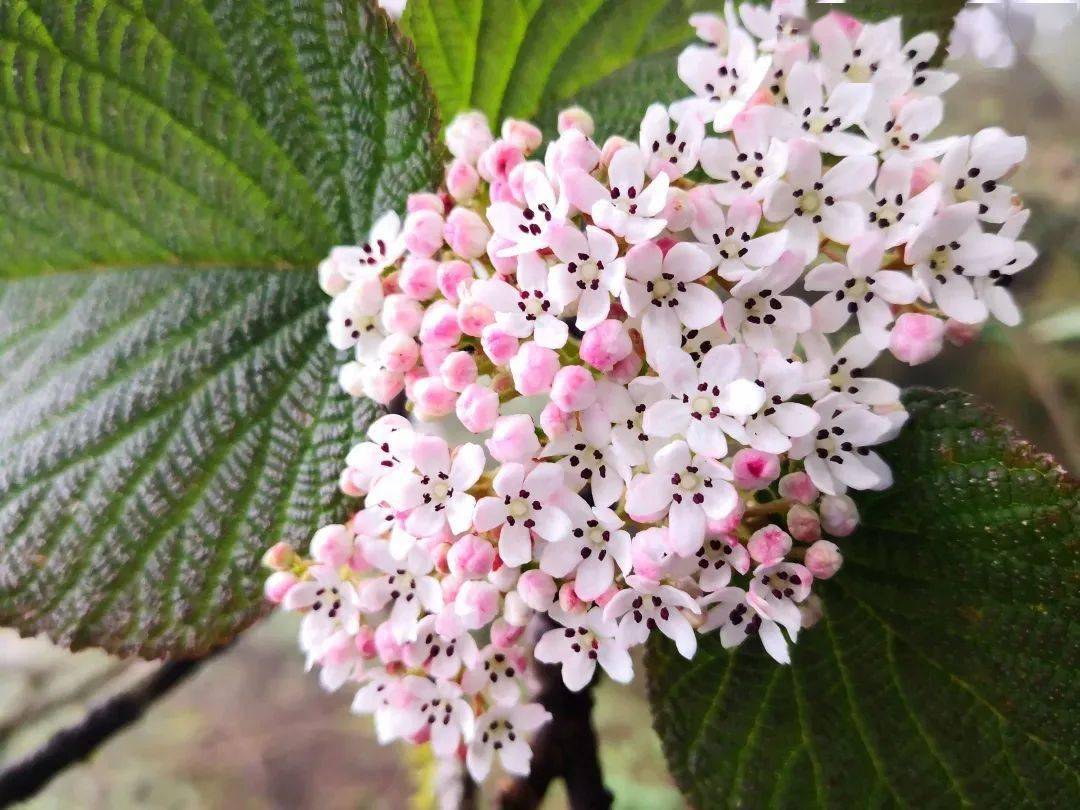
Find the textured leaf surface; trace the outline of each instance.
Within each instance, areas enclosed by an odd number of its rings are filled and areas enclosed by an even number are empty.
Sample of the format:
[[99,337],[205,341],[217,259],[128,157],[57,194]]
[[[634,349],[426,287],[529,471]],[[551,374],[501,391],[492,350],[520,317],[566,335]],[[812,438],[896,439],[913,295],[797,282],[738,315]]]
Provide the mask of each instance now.
[[309,274],[217,269],[208,271],[158,267],[4,282],[0,292],[0,414],[0,623],[46,633],[75,647],[97,644],[122,652],[199,651],[229,636],[257,616],[261,602],[260,553],[278,537],[303,546],[314,526],[337,516],[344,505],[333,494],[344,448],[364,430],[376,409],[356,405],[337,391],[334,353],[325,347],[325,298]]
[[886,451],[898,479],[894,489],[860,500],[864,527],[842,543],[846,563],[839,575],[821,588],[826,618],[799,638],[790,668],[776,665],[754,645],[730,654],[713,635],[706,638],[693,662],[686,662],[666,643],[650,647],[648,667],[655,722],[676,779],[695,807],[881,806],[1074,807],[1080,802],[1080,722],[1077,717],[1080,634],[1077,628],[1080,525],[1080,494],[1076,481],[1015,436],[984,408],[958,393],[915,392],[907,398],[913,421]]
[[313,262],[333,244],[357,240],[380,210],[402,207],[406,192],[428,186],[441,164],[434,99],[410,48],[384,14],[361,0],[0,0],[0,397],[0,622],[78,647],[94,644],[122,653],[193,655],[226,641],[262,611],[260,552],[280,538],[302,546],[319,523],[344,516],[335,481],[345,452],[376,411],[336,390],[336,357],[325,340],[325,298],[315,283]]
[[[530,118],[551,132],[559,109],[578,103],[594,115],[599,137],[617,133],[634,138],[645,108],[653,101],[671,102],[690,93],[677,76],[675,66],[679,47],[694,38],[687,20],[693,11],[708,10],[722,15],[724,3],[714,0],[410,0],[404,19],[447,119],[462,109],[482,109],[494,123],[508,116]],[[959,0],[916,0],[901,7],[881,0],[851,0],[841,10],[866,20],[879,20],[902,13],[908,34],[935,29],[945,42],[954,15],[964,4]],[[838,8],[835,4],[811,3],[810,12],[813,17]]]
[[695,10],[719,7],[713,0],[467,0],[412,0],[407,6],[404,24],[415,42],[420,61],[429,76],[446,120],[463,109],[480,108],[495,123],[508,116],[530,118],[545,110],[538,123],[548,128],[554,124],[553,113],[571,98],[640,57],[669,49],[693,36],[686,19]]
[[126,0],[0,0],[0,201],[6,216],[0,231],[0,276],[110,264],[202,262],[273,266],[316,261],[328,245],[355,239],[365,231],[373,214],[428,181],[439,157],[432,134],[439,128],[434,105],[409,48],[398,40],[388,19],[365,3],[310,0],[153,0],[143,3]]

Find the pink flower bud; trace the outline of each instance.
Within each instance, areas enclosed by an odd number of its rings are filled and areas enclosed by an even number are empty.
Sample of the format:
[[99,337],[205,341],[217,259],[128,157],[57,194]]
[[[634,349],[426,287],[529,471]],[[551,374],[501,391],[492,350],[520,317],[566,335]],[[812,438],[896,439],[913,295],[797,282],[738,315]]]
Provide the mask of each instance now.
[[614,584],[594,600],[597,605],[604,608],[619,591],[620,588]]
[[340,387],[351,396],[356,397],[365,396],[364,373],[363,369],[358,362],[351,361],[344,364],[338,372],[338,379]]
[[509,240],[496,235],[489,240],[486,249],[487,257],[498,274],[505,276],[513,274],[516,270],[517,264],[517,257],[500,255],[503,249],[514,246]]
[[503,619],[496,619],[493,623],[490,629],[490,633],[491,643],[496,647],[503,650],[513,647],[520,638],[524,631],[524,626],[513,626]]
[[454,612],[461,621],[464,627],[469,630],[478,630],[490,624],[498,614],[501,600],[499,590],[493,585],[485,581],[477,580],[469,580],[462,584],[454,601]]
[[446,560],[450,571],[461,578],[478,578],[487,576],[492,570],[496,554],[494,546],[487,540],[468,533],[456,541],[449,549]]
[[[671,557],[669,533],[667,527],[654,527],[637,532],[631,542],[631,557],[634,573],[653,581],[659,581],[665,573],[665,563]],[[631,516],[637,521],[638,516]]]
[[514,414],[497,418],[494,427],[492,437],[484,443],[494,459],[502,463],[526,461],[534,456],[540,449],[540,445],[532,418],[526,414]]
[[559,605],[561,609],[569,613],[584,613],[586,608],[586,603],[581,600],[577,595],[575,590],[573,581],[569,581],[564,583],[559,589],[558,598]]
[[717,45],[725,45],[728,40],[728,28],[723,18],[716,14],[710,13],[693,13],[689,19],[690,25],[694,27],[697,36],[704,41]]
[[509,363],[518,352],[519,342],[517,338],[501,327],[495,324],[491,324],[483,329],[481,339],[481,345],[489,359],[497,366],[503,366]]
[[667,220],[667,229],[676,232],[689,228],[694,219],[695,211],[691,198],[686,191],[676,187],[671,187],[668,193],[667,203],[660,216]]
[[[489,187],[489,197],[491,202],[508,202],[514,204],[521,202],[515,191],[513,186],[509,179],[493,181]],[[513,176],[513,170],[510,175]],[[518,191],[521,191],[519,186]]]
[[350,468],[346,468],[340,473],[338,484],[340,491],[345,495],[349,497],[359,497],[365,494],[366,490],[358,478],[358,472]]
[[819,510],[822,525],[828,534],[838,537],[849,536],[859,524],[859,516],[857,508],[853,500],[848,495],[827,495],[822,497]]
[[615,154],[624,147],[631,145],[629,141],[621,136],[613,135],[608,138],[604,143],[601,152],[600,166],[608,167]]
[[740,499],[737,502],[731,513],[721,520],[708,519],[707,523],[707,527],[710,533],[715,534],[734,534],[741,523],[746,507],[744,501]]
[[523,628],[527,625],[535,613],[524,601],[519,593],[515,590],[508,593],[504,596],[503,611],[503,617],[508,624],[512,626]]
[[461,392],[477,380],[477,367],[471,353],[464,351],[457,351],[450,354],[444,359],[439,368],[439,374],[445,386],[452,391]]
[[614,382],[622,385],[626,385],[636,377],[638,376],[643,361],[640,355],[636,352],[632,352],[615,364],[608,375],[609,379]]
[[575,412],[584,410],[596,402],[597,394],[597,386],[592,374],[582,366],[564,366],[556,372],[551,387],[551,399],[553,403],[563,410],[569,412]]
[[412,397],[415,407],[416,416],[421,420],[430,421],[443,417],[454,412],[457,398],[457,394],[446,387],[438,377],[428,377],[415,383],[412,390]]
[[962,347],[970,344],[975,341],[981,332],[982,328],[982,324],[967,324],[950,318],[946,323],[945,328],[945,336],[951,345],[958,347]]
[[502,138],[525,154],[529,154],[538,149],[543,140],[542,132],[533,124],[527,121],[510,118],[503,120],[501,131]]
[[424,311],[423,307],[418,300],[401,293],[393,293],[384,299],[381,315],[383,324],[387,331],[406,335],[412,337],[418,334]]
[[599,148],[586,134],[577,129],[569,129],[561,135],[559,139],[548,147],[545,161],[553,172],[561,178],[570,170],[575,169],[589,174],[598,165],[601,155]]
[[437,301],[429,306],[423,317],[420,330],[420,339],[422,343],[439,346],[450,347],[460,339],[461,333],[457,321],[456,309],[446,301]]
[[368,625],[361,625],[358,630],[353,642],[357,652],[363,659],[371,659],[375,657],[377,653],[375,642],[375,629]]
[[443,575],[450,573],[448,558],[449,552],[452,547],[449,542],[440,542],[429,552],[434,564],[436,570]]
[[473,211],[462,207],[455,207],[450,213],[445,222],[443,230],[443,236],[453,251],[465,259],[474,259],[484,255],[491,232],[480,215]]
[[403,228],[403,233],[406,246],[411,253],[423,257],[430,257],[443,245],[443,220],[441,215],[427,209],[423,209],[407,215]]
[[822,601],[818,595],[812,593],[801,603],[798,606],[800,613],[800,626],[804,629],[809,629],[815,626],[824,615],[823,605]]
[[386,337],[379,346],[378,353],[379,360],[390,372],[405,373],[414,367],[419,359],[420,353],[419,347],[413,339],[403,334],[395,333]]
[[405,258],[397,278],[398,286],[404,294],[418,301],[430,299],[437,292],[437,263],[430,259],[413,257]]
[[516,390],[524,396],[536,395],[550,391],[555,375],[559,369],[559,358],[557,353],[534,342],[528,342],[522,346],[511,360],[509,365]]
[[452,346],[437,345],[429,343],[425,343],[420,348],[420,354],[423,367],[414,369],[416,373],[416,379],[421,379],[430,375],[429,370],[435,370],[436,373],[445,359],[454,350]]
[[445,213],[445,207],[442,198],[437,194],[429,192],[419,192],[408,195],[406,203],[406,211],[411,214],[416,212],[425,211],[431,212],[439,216],[440,220]]
[[393,631],[389,622],[383,622],[375,629],[374,640],[374,645],[379,658],[383,664],[390,664],[401,660],[403,651],[403,645],[398,644],[393,637]]
[[511,172],[514,168],[525,161],[525,157],[520,148],[514,144],[502,139],[491,144],[480,157],[477,162],[477,169],[482,178],[491,183],[508,181]]
[[447,127],[445,133],[445,142],[451,154],[471,164],[475,164],[479,157],[493,143],[493,136],[485,116],[480,111],[465,111],[457,114]]
[[585,110],[578,106],[574,106],[559,111],[557,118],[557,129],[560,134],[572,129],[578,130],[588,137],[592,136],[595,130],[595,125],[592,116]]
[[796,503],[788,511],[786,517],[786,523],[788,530],[795,540],[805,543],[811,543],[821,539],[821,528],[819,516],[814,510],[800,503]]
[[820,493],[806,472],[795,472],[782,476],[779,482],[778,490],[781,497],[806,505],[809,505],[816,501]]
[[288,543],[280,540],[267,550],[264,554],[261,561],[262,565],[273,570],[280,571],[290,568],[296,560],[296,553],[292,546]]
[[400,393],[404,386],[404,378],[401,374],[393,372],[383,368],[369,367],[360,371],[363,378],[363,394],[379,404],[388,404]]
[[556,586],[552,577],[541,570],[530,570],[523,573],[518,580],[517,589],[523,601],[532,609],[539,612],[545,612],[553,606],[556,596]]
[[494,315],[490,309],[481,303],[467,298],[459,302],[457,310],[458,323],[463,334],[473,337],[480,337],[483,333],[484,328],[494,322]]
[[451,162],[447,168],[445,181],[448,192],[455,201],[464,202],[473,198],[477,191],[480,180],[479,174],[472,164],[459,158]]
[[816,579],[829,579],[839,570],[843,562],[842,556],[836,544],[826,540],[819,540],[811,545],[806,551],[804,563]]
[[[460,588],[465,580],[457,575],[449,575],[442,578],[439,582],[443,596],[444,604],[452,604],[457,597]],[[457,623],[457,619],[452,611],[444,611],[440,618],[436,620],[436,627],[446,629]]]
[[756,562],[763,565],[770,565],[780,562],[790,550],[792,546],[791,536],[775,525],[768,525],[758,530],[752,534],[747,543],[747,548],[752,559]]
[[897,320],[890,334],[889,349],[896,358],[910,365],[917,365],[932,359],[942,350],[945,331],[945,324],[939,319],[929,315],[916,313],[903,313]]
[[633,350],[632,342],[622,322],[608,318],[585,332],[580,345],[579,354],[583,361],[603,372],[611,372],[616,364],[631,354]]
[[489,388],[476,384],[472,384],[463,391],[457,402],[455,411],[458,418],[469,431],[479,434],[487,431],[493,426],[498,415],[499,399],[497,393]]
[[756,490],[767,486],[779,476],[781,470],[779,458],[774,454],[766,453],[748,447],[739,450],[733,458],[731,467],[734,475],[734,482],[737,487],[746,490]]
[[919,194],[935,182],[939,173],[939,166],[936,160],[931,159],[927,159],[916,163],[912,174],[910,196],[915,196]]
[[543,409],[540,415],[540,421],[541,427],[550,440],[566,434],[573,426],[574,421],[572,414],[563,410],[553,402],[549,402]]
[[342,273],[338,262],[331,258],[328,258],[319,263],[318,274],[320,286],[328,295],[335,296],[345,291],[349,285],[349,282]]
[[345,525],[333,524],[320,528],[314,535],[310,544],[310,554],[318,562],[337,567],[345,564],[351,556],[353,551],[353,534]]
[[458,302],[460,285],[474,278],[474,272],[472,266],[463,260],[453,260],[440,263],[437,270],[437,282],[440,290],[447,299],[456,304]]
[[264,584],[264,595],[266,599],[274,604],[281,604],[289,591],[298,581],[295,575],[287,571],[276,571],[268,577]]

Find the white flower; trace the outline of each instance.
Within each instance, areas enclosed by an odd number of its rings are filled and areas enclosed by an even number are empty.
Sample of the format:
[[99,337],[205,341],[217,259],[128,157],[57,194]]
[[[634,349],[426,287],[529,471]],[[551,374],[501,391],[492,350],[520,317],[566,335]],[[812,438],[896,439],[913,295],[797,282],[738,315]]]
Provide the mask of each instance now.
[[659,438],[646,433],[643,426],[644,415],[650,405],[668,397],[668,392],[658,377],[637,377],[624,387],[606,380],[598,382],[598,403],[607,415],[611,423],[611,443],[617,458],[626,468],[637,468],[648,463],[663,444]]
[[703,195],[697,195],[694,200],[695,217],[691,227],[694,234],[710,255],[719,275],[726,280],[736,282],[760,268],[772,264],[779,258],[787,243],[787,233],[783,230],[755,237],[761,220],[761,205],[748,196],[742,195],[732,200],[726,217],[722,206]]
[[690,120],[699,122],[712,121],[714,127],[719,133],[728,130],[736,116],[745,109],[746,104],[760,86],[768,71],[771,60],[768,56],[758,56],[753,40],[743,31],[737,28],[731,31],[726,54],[712,46],[690,45],[680,53],[677,65],[678,75],[694,93],[694,97],[671,104],[671,116],[682,122]]
[[[727,649],[738,646],[750,636],[758,634],[764,648],[774,660],[782,664],[791,663],[786,639],[777,622],[759,611],[760,603],[751,603],[748,593],[739,587],[729,586],[707,595],[700,602],[703,607],[709,607],[699,631],[703,633],[719,628],[722,646]],[[793,640],[797,636],[799,625],[798,621],[786,627]]]
[[929,66],[939,48],[940,40],[936,33],[927,31],[914,36],[903,46],[902,53],[904,64],[908,71],[912,90],[922,95],[940,95],[954,85],[959,78],[957,74]]
[[750,567],[750,557],[745,545],[733,537],[717,537],[708,540],[695,555],[698,569],[697,582],[703,592],[708,593],[727,586],[733,571],[745,575]]
[[568,334],[568,325],[559,318],[564,305],[564,299],[548,287],[549,269],[545,260],[535,253],[525,253],[517,257],[516,286],[497,278],[481,280],[471,286],[472,297],[496,313],[496,322],[509,333],[521,339],[532,337],[539,345],[552,349],[558,349],[565,345]]
[[531,531],[550,542],[557,542],[566,538],[571,528],[570,520],[562,509],[555,505],[566,493],[561,466],[551,463],[539,463],[526,475],[525,467],[518,463],[508,463],[500,468],[493,481],[493,488],[497,496],[483,497],[477,504],[474,517],[476,530],[483,532],[499,529],[499,555],[507,566],[517,566],[527,563],[532,557]]
[[701,167],[708,176],[721,182],[709,187],[716,199],[723,204],[730,204],[740,195],[750,195],[757,199],[757,191],[761,183],[782,173],[786,154],[783,142],[775,136],[779,136],[778,120],[765,106],[752,108],[738,117],[732,127],[733,138],[707,138],[702,144],[700,158]]
[[870,106],[873,90],[870,85],[845,82],[838,83],[826,98],[820,77],[814,65],[807,62],[796,62],[791,69],[785,85],[785,101],[780,106],[768,108],[766,114],[772,117],[771,127],[775,128],[779,136],[788,139],[800,137],[814,143],[824,152],[838,156],[867,155],[874,151],[874,145],[866,139],[847,131],[851,126],[862,123]]
[[788,143],[788,158],[784,179],[770,181],[765,194],[764,214],[772,222],[784,222],[789,235],[788,249],[801,251],[808,262],[817,255],[820,239],[824,236],[838,243],[849,244],[857,235],[865,230],[868,216],[857,200],[873,181],[877,171],[877,161],[873,156],[859,155],[845,157],[823,174],[821,151],[811,142],[800,139]]
[[471,633],[457,626],[451,626],[452,632],[439,632],[439,616],[428,615],[417,624],[416,639],[406,645],[403,651],[403,660],[409,667],[422,667],[428,674],[438,679],[450,679],[455,678],[463,666],[469,668],[477,665],[479,658],[479,650]]
[[415,676],[407,676],[411,679],[410,688],[422,702],[415,708],[415,716],[418,721],[417,732],[427,726],[434,754],[440,757],[449,757],[454,755],[463,739],[467,741],[472,739],[475,727],[475,715],[469,704],[462,696],[462,690],[455,682],[441,679],[437,680]]
[[852,315],[856,316],[862,334],[878,347],[883,349],[888,343],[888,327],[894,319],[891,305],[903,305],[913,303],[918,295],[918,286],[908,273],[881,269],[885,252],[884,240],[879,234],[870,232],[856,237],[847,251],[846,265],[835,262],[820,264],[809,271],[803,283],[808,291],[828,293],[811,306],[813,328],[824,333],[836,332],[847,323]]
[[417,720],[413,708],[420,705],[408,688],[406,681],[415,676],[401,676],[389,673],[385,669],[379,668],[365,672],[364,683],[355,695],[351,705],[351,711],[356,714],[373,714],[377,740],[384,745],[392,741],[416,733]]
[[760,40],[759,47],[763,50],[772,50],[784,43],[806,35],[807,10],[805,0],[774,0],[769,6],[746,2],[740,3],[738,10],[739,16],[748,31]]
[[353,585],[341,579],[340,574],[329,565],[317,565],[310,568],[313,579],[298,583],[287,591],[283,606],[286,610],[305,611],[300,627],[300,645],[302,650],[309,653],[320,648],[335,632],[342,631],[355,635],[359,627],[359,599]]
[[817,426],[819,416],[809,406],[788,400],[804,390],[805,378],[803,365],[772,351],[760,354],[757,382],[761,387],[763,396],[761,407],[747,418],[741,432],[733,431],[732,435],[742,443],[762,452],[773,453],[787,452],[791,448],[792,439],[804,436]]
[[794,441],[790,454],[793,459],[803,459],[806,470],[815,486],[829,495],[843,494],[848,487],[858,490],[887,488],[892,482],[891,471],[879,455],[866,448],[886,440],[892,429],[891,421],[848,399],[842,394],[833,394],[818,401],[814,407],[820,418],[818,431]]
[[1014,212],[1012,188],[999,182],[1027,155],[1027,139],[1021,136],[1008,136],[1002,129],[994,127],[981,130],[973,136],[954,139],[942,158],[936,182],[946,199],[957,202],[973,200],[979,203],[979,217],[985,221],[998,223],[1003,221]]
[[1021,319],[1019,310],[1009,290],[1015,274],[1029,267],[1037,257],[1036,249],[1028,242],[1019,240],[1018,237],[1030,213],[1026,209],[1008,218],[997,235],[1012,241],[1013,247],[1012,253],[1008,260],[998,268],[994,268],[986,276],[974,279],[974,288],[977,299],[982,302],[993,316],[1006,325],[1013,326],[1019,324]]
[[[956,16],[949,40],[949,56],[953,58],[973,57],[988,67],[1001,69],[1011,67],[1016,60],[1017,48],[1009,28],[1004,20],[989,7],[971,5],[962,9]],[[1022,30],[1026,28],[1033,29],[1032,22],[1023,20],[1032,12],[1021,11],[1022,5],[1009,6],[1008,13],[1012,27]]]
[[415,434],[411,424],[404,416],[388,414],[372,423],[368,429],[367,440],[352,447],[346,457],[346,463],[352,483],[366,491],[370,491],[379,479],[401,466],[411,466],[411,448]]
[[491,644],[480,651],[477,661],[468,666],[462,678],[462,687],[469,694],[484,694],[497,704],[504,706],[512,705],[520,701],[522,690],[522,677],[525,671],[525,658],[519,648],[504,649]]
[[665,255],[655,243],[648,242],[633,247],[625,258],[627,275],[621,300],[624,308],[633,317],[641,316],[647,348],[677,342],[682,325],[693,330],[711,325],[720,318],[723,308],[718,295],[698,280],[708,272],[711,264],[707,253],[695,243],[683,242],[674,245]]
[[604,409],[596,404],[580,413],[580,429],[573,429],[551,440],[543,452],[543,457],[556,459],[563,471],[566,488],[578,493],[587,483],[590,487],[593,504],[606,507],[621,497],[630,474],[628,466],[615,451],[612,445],[612,426],[610,418]]
[[608,232],[588,224],[583,235],[576,227],[566,226],[551,231],[551,248],[560,262],[551,268],[548,283],[549,288],[561,309],[576,303],[576,327],[583,332],[592,328],[609,316],[611,297],[620,294],[625,272],[624,262],[620,259],[618,243]]
[[652,472],[638,474],[632,479],[628,488],[626,508],[632,518],[668,514],[672,540],[677,551],[683,556],[694,555],[704,541],[707,520],[723,520],[736,507],[738,495],[729,481],[731,474],[727,468],[713,460],[699,456],[692,457],[687,442],[679,440],[671,443],[657,453],[651,466]]
[[937,305],[947,316],[968,324],[981,322],[987,318],[986,306],[976,298],[971,279],[989,274],[992,269],[999,268],[1012,258],[1013,244],[1007,237],[982,232],[977,222],[978,203],[971,201],[946,206],[927,223],[906,245],[904,259],[906,263],[913,266],[915,274]]
[[831,87],[843,82],[870,85],[874,90],[874,104],[886,104],[911,86],[910,70],[901,60],[901,22],[899,17],[893,17],[878,23],[864,23],[853,40],[835,16],[827,15],[813,24],[813,35],[819,44],[820,62],[827,85]]
[[691,358],[679,349],[668,348],[657,355],[657,365],[662,380],[673,398],[662,399],[650,406],[644,415],[643,426],[647,433],[662,437],[682,435],[694,453],[720,460],[727,455],[726,431],[732,423],[740,424],[745,418],[759,409],[764,401],[764,390],[754,382],[756,367],[753,352],[744,346],[730,344],[713,348],[704,357],[698,369]]
[[620,618],[616,637],[621,644],[627,647],[645,643],[651,630],[658,630],[673,641],[681,655],[688,659],[692,658],[696,652],[697,644],[695,632],[682,611],[686,610],[695,614],[701,613],[698,604],[684,591],[669,585],[656,583],[637,575],[631,575],[626,578],[629,587],[616,594],[604,608],[604,618],[610,620]]
[[881,352],[881,348],[876,346],[863,335],[855,335],[845,342],[835,353],[830,346],[827,338],[819,333],[809,332],[799,337],[807,357],[810,370],[807,376],[812,382],[807,391],[817,400],[832,393],[842,393],[858,403],[873,406],[890,405],[899,402],[900,390],[898,386],[883,379],[864,376],[865,372]]
[[883,158],[898,153],[915,160],[934,158],[942,154],[949,145],[948,138],[930,142],[926,137],[935,130],[943,118],[943,104],[940,98],[935,96],[910,98],[897,112],[892,105],[873,106],[867,113],[862,128],[878,148]]
[[369,233],[367,240],[358,247],[348,246],[340,246],[332,249],[329,257],[330,261],[344,278],[350,281],[360,277],[375,275],[398,260],[404,251],[405,247],[400,218],[394,211],[388,211],[377,220]]
[[442,591],[437,580],[430,573],[434,566],[430,556],[420,547],[413,548],[403,560],[394,559],[386,543],[375,540],[363,544],[365,558],[383,572],[382,576],[366,580],[360,596],[360,603],[365,610],[373,612],[384,609],[390,603],[389,623],[394,640],[400,643],[415,641],[421,610],[437,614],[443,607]]
[[381,312],[384,299],[381,279],[376,275],[357,274],[345,289],[334,297],[328,308],[328,320],[327,329],[331,344],[340,351],[356,346],[358,359],[368,358],[374,355],[379,345],[388,333],[382,322]]
[[568,505],[567,511],[574,525],[568,538],[545,546],[540,558],[540,568],[554,577],[566,579],[573,573],[575,594],[583,601],[591,601],[602,595],[613,584],[616,564],[625,576],[631,569],[629,533],[622,529],[623,521],[608,507],[589,507],[580,501],[572,508]]
[[539,704],[533,703],[509,707],[495,705],[476,720],[476,731],[467,749],[466,762],[469,772],[473,779],[482,782],[489,774],[496,752],[504,769],[510,774],[525,776],[530,772],[532,751],[524,738],[525,734],[536,730],[551,719],[551,715]]
[[679,178],[693,170],[697,165],[701,144],[704,138],[704,127],[700,120],[691,116],[684,117],[673,129],[665,105],[652,103],[647,110],[640,126],[639,140],[641,151],[648,157],[647,174],[652,178],[663,172],[672,180]]
[[774,348],[784,355],[790,354],[798,334],[809,329],[811,325],[810,307],[799,298],[783,294],[801,275],[806,263],[801,254],[786,250],[776,263],[747,277],[732,289],[731,296],[724,304],[724,323],[731,334],[739,334],[747,345],[759,352]]
[[911,194],[914,163],[910,158],[894,153],[880,166],[873,190],[862,191],[854,198],[867,213],[870,230],[879,232],[884,237],[886,249],[905,243],[933,215],[941,198],[941,190],[938,184],[931,184],[916,195]]
[[582,614],[572,614],[555,607],[548,614],[563,626],[547,631],[538,641],[534,651],[535,658],[543,663],[560,664],[564,684],[572,691],[579,691],[590,683],[599,664],[612,679],[620,683],[628,683],[633,677],[632,661],[625,645],[615,640],[616,623],[606,617],[603,609],[595,607]]
[[578,169],[571,168],[564,174],[562,181],[572,202],[580,209],[591,214],[595,224],[634,244],[654,238],[664,229],[666,222],[661,215],[667,204],[669,180],[667,174],[659,174],[646,185],[646,157],[636,145],[628,145],[618,150],[612,158],[608,171],[608,188],[604,186],[592,176]]
[[565,223],[569,203],[564,195],[557,195],[543,168],[537,164],[529,163],[523,170],[522,188],[525,199],[524,209],[512,203],[500,201],[492,203],[487,210],[487,217],[496,234],[509,242],[511,246],[501,249],[500,255],[509,256],[538,251],[549,246],[547,234],[550,228]]
[[385,491],[390,505],[397,511],[409,511],[404,523],[406,531],[415,536],[425,537],[436,534],[448,524],[453,533],[462,533],[469,529],[476,499],[467,492],[479,479],[485,467],[485,453],[478,444],[465,443],[454,451],[452,460],[449,446],[445,440],[436,436],[420,436],[413,441],[411,455],[419,474],[398,470],[380,481],[380,491]]

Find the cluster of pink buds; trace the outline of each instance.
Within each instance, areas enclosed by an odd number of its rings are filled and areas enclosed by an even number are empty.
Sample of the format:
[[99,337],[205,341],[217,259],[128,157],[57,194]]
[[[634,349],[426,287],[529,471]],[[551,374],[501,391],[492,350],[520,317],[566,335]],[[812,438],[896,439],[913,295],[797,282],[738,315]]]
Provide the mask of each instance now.
[[549,717],[528,695],[529,659],[559,665],[567,687],[581,690],[600,669],[619,683],[633,678],[632,650],[655,632],[669,637],[686,658],[694,657],[698,634],[716,632],[725,647],[758,642],[779,663],[789,662],[789,645],[821,615],[813,582],[835,576],[843,560],[836,541],[852,533],[860,518],[848,491],[888,488],[892,473],[874,448],[896,435],[906,418],[897,386],[869,371],[881,351],[914,365],[935,356],[946,338],[970,339],[990,314],[1009,324],[1019,320],[1008,284],[1036,255],[1018,235],[1027,216],[1005,179],[1026,154],[1026,140],[989,128],[969,137],[935,138],[945,92],[957,77],[928,65],[939,43],[931,32],[903,41],[899,18],[872,25],[833,13],[809,25],[801,2],[780,2],[690,18],[702,42],[686,47],[676,69],[694,95],[645,110],[638,138],[593,142],[593,119],[577,107],[558,115],[558,137],[544,147],[540,128],[507,119],[496,136],[480,113],[458,114],[445,131],[451,160],[439,191],[411,195],[404,219],[387,212],[360,246],[336,247],[318,270],[330,303],[329,340],[356,357],[340,369],[340,384],[351,395],[405,406],[372,424],[367,440],[349,450],[339,486],[362,504],[347,523],[320,528],[303,558],[279,544],[269,554],[268,598],[303,615],[300,644],[327,689],[357,684],[354,711],[373,714],[380,739],[430,742],[439,757],[462,757],[474,779],[484,780],[496,759],[511,774],[529,771],[528,735]]

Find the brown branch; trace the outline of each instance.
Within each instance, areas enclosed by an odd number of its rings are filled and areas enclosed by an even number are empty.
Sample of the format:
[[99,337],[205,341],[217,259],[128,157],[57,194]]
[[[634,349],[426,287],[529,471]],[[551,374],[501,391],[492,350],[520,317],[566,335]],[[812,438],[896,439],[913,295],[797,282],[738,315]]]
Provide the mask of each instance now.
[[[505,787],[500,797],[500,807],[504,810],[531,810],[539,807],[551,783],[560,776],[565,782],[569,804],[571,810],[605,810],[612,805],[612,795],[604,786],[598,750],[598,741],[591,717],[593,702],[590,686],[578,692],[571,692],[563,683],[560,667],[537,663],[537,673],[542,687],[537,699],[552,714],[552,720],[538,732],[533,742],[533,759],[530,775],[515,780]],[[549,623],[541,632],[554,626]]]
[[92,709],[78,725],[58,732],[36,751],[0,771],[0,807],[5,807],[32,797],[62,771],[88,757],[100,746],[116,734],[136,722],[149,707],[194,673],[216,652],[205,658],[170,662],[165,663],[140,683],[128,690],[112,697],[96,708]]

